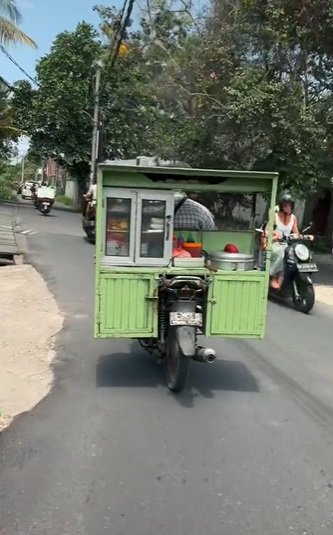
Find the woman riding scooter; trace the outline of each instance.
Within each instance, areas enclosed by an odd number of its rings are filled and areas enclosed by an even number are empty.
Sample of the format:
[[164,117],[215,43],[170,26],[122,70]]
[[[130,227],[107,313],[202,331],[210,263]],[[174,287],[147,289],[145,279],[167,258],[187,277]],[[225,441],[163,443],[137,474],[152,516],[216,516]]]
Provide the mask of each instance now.
[[[284,193],[279,200],[279,209],[275,216],[275,223],[274,227],[270,274],[271,278],[271,287],[275,290],[279,290],[282,284],[283,280],[284,255],[287,243],[278,241],[285,237],[290,237],[291,235],[300,236],[297,219],[293,212],[295,204],[295,201],[290,193]],[[268,229],[266,226],[265,234],[266,238],[268,235]]]

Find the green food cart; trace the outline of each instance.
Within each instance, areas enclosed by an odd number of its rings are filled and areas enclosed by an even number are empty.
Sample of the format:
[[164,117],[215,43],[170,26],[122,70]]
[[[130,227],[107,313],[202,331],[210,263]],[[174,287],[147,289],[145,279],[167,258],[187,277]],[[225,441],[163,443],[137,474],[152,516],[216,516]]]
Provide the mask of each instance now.
[[[219,211],[223,205],[223,196],[233,194],[267,198],[270,226],[272,230],[278,178],[276,173],[129,166],[101,164],[98,170],[97,191],[95,301],[95,338],[136,338],[142,346],[152,353],[156,353],[164,359],[168,387],[173,391],[181,390],[185,384],[191,361],[214,362],[216,351],[198,345],[198,336],[263,339],[266,325],[270,256],[272,239],[270,235],[264,263],[259,262],[256,252],[255,209],[252,213],[247,229],[230,229]],[[176,228],[177,209],[180,196],[185,200],[190,199],[191,207],[204,206],[204,198],[210,199],[208,209],[217,222],[214,230],[201,228],[201,218],[193,228]],[[235,248],[229,253],[228,244]]]

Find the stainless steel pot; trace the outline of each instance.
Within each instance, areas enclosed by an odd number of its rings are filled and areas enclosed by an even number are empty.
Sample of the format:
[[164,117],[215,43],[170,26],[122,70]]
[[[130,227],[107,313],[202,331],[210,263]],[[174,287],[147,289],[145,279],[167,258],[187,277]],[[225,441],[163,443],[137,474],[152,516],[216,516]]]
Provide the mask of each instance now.
[[208,260],[211,267],[213,269],[219,270],[236,271],[253,270],[255,265],[255,260],[253,255],[249,254],[235,253],[219,252],[215,252],[208,255]]

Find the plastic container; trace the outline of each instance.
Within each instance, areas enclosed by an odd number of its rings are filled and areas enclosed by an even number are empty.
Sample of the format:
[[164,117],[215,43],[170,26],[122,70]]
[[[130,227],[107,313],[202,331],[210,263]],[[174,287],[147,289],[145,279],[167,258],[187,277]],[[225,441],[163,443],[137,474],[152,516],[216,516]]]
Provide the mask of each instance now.
[[205,261],[204,257],[199,258],[189,257],[176,257],[173,259],[173,263],[175,267],[194,268],[203,268],[205,265]]
[[173,257],[186,258],[192,258],[189,252],[182,248],[174,248],[173,251]]
[[183,249],[190,253],[192,257],[193,257],[197,258],[202,256],[202,243],[196,242],[184,242],[183,245]]
[[211,267],[218,270],[237,271],[245,271],[254,269],[255,260],[253,255],[237,253],[216,252],[209,255],[209,259]]
[[178,238],[177,242],[177,246],[178,248],[182,248],[183,246],[183,244],[185,241],[182,235],[181,234]]

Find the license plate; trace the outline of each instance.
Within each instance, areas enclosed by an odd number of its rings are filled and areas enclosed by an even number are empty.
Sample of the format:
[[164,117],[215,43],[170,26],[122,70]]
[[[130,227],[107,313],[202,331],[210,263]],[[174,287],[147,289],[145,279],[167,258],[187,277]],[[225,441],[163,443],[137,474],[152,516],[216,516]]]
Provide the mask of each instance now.
[[299,264],[297,265],[299,272],[315,272],[319,271],[317,266],[316,264],[312,264],[308,263],[310,264]]
[[169,319],[169,321],[170,325],[174,326],[178,325],[189,326],[194,326],[201,327],[202,325],[202,314],[200,313],[188,312],[170,312]]

